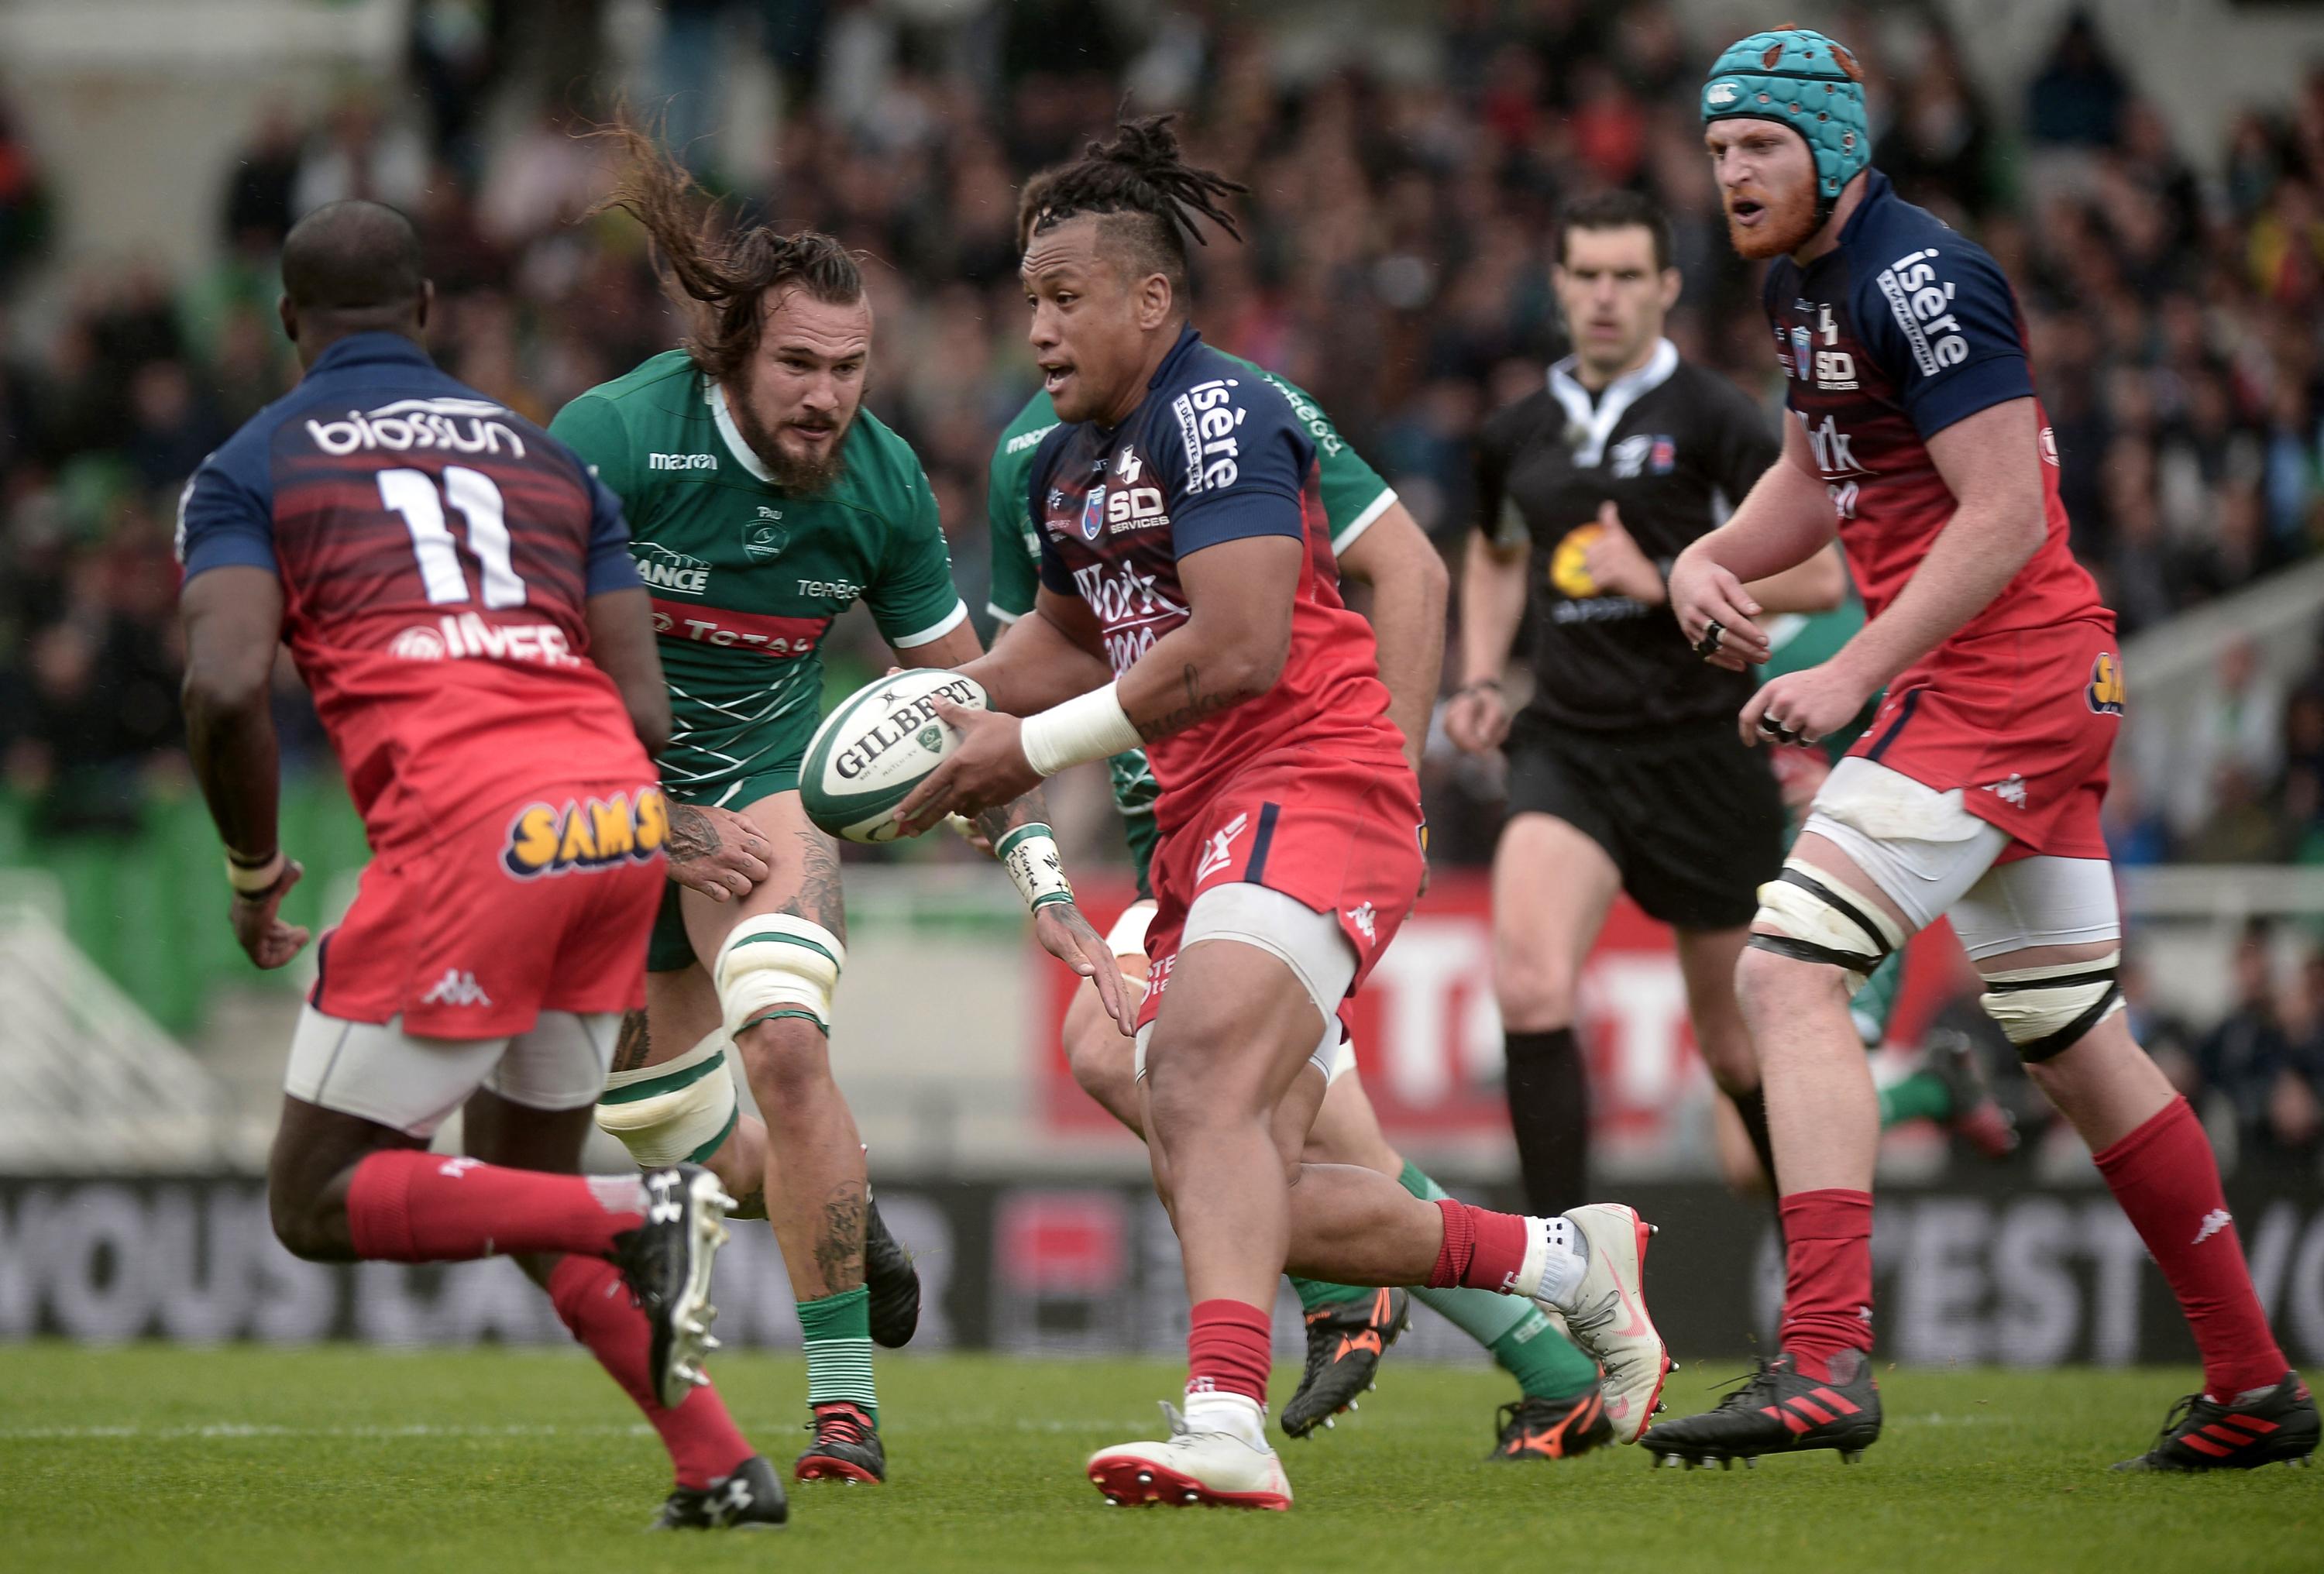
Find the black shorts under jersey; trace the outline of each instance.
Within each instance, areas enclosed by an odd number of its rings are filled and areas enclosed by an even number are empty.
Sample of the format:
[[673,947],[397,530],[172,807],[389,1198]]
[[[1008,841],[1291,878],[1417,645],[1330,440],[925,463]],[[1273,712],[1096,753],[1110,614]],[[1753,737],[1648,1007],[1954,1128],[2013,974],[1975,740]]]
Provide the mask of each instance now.
[[1776,877],[1784,855],[1786,823],[1780,793],[1764,751],[1745,747],[1729,720],[1623,731],[1569,729],[1528,710],[1516,719],[1505,749],[1509,769],[1507,812],[1547,814],[1572,824],[1603,847],[1620,871],[1623,888],[1648,916],[1679,929],[1711,930],[1745,926],[1757,912],[1758,886]]

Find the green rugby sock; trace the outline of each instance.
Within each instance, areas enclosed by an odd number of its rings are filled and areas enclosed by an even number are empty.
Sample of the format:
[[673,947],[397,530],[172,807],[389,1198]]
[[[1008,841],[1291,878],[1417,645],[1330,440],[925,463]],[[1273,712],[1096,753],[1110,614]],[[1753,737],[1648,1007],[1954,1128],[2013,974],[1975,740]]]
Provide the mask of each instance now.
[[878,1415],[868,1318],[869,1288],[861,1286],[845,1292],[798,1303],[808,1372],[808,1402],[810,1406],[831,1403],[851,1403],[862,1408],[877,1425]]
[[[1416,1286],[1411,1293],[1487,1348],[1498,1364],[1516,1378],[1526,1395],[1558,1400],[1584,1392],[1599,1379],[1596,1363],[1561,1335],[1540,1308],[1526,1298],[1473,1289],[1434,1289]],[[1432,1178],[1407,1161],[1398,1179],[1406,1191],[1425,1201],[1436,1201],[1448,1195]]]
[[1298,1296],[1304,1312],[1312,1313],[1324,1307],[1357,1301],[1369,1301],[1374,1293],[1374,1290],[1349,1286],[1308,1279],[1295,1275],[1286,1275],[1291,1286]]
[[1904,1121],[1923,1118],[1942,1122],[1953,1114],[1950,1091],[1944,1080],[1932,1072],[1915,1072],[1878,1091],[1879,1122],[1884,1129]]

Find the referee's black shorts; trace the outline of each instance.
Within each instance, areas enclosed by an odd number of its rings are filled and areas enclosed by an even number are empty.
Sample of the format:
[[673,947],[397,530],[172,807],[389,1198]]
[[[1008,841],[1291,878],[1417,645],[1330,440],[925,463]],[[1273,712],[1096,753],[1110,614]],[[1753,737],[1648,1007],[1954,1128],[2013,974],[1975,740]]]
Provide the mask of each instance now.
[[1779,874],[1784,854],[1786,822],[1778,787],[1764,751],[1748,749],[1727,719],[1617,732],[1565,728],[1529,712],[1517,717],[1505,749],[1509,769],[1507,814],[1542,813],[1570,823],[1604,848],[1619,870],[1624,888],[1648,916],[1679,929],[1711,930],[1746,926],[1757,912],[1758,886]]

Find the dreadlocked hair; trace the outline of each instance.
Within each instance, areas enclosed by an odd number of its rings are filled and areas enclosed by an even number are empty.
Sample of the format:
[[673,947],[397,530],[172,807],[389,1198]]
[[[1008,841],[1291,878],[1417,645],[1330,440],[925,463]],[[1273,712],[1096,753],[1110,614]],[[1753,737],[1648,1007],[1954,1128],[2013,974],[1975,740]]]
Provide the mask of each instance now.
[[810,230],[785,235],[768,224],[738,230],[656,138],[618,112],[613,123],[587,133],[615,144],[622,165],[613,190],[590,210],[589,217],[617,208],[633,216],[648,233],[656,275],[687,326],[684,347],[706,377],[722,382],[738,373],[759,345],[761,299],[769,290],[798,289],[815,300],[844,305],[862,299],[864,288],[856,255],[830,235]]
[[1121,218],[1111,238],[1125,245],[1136,273],[1163,272],[1181,296],[1186,288],[1187,241],[1207,245],[1195,219],[1206,218],[1238,242],[1242,238],[1237,224],[1222,205],[1226,197],[1247,192],[1248,188],[1213,170],[1187,165],[1171,125],[1176,115],[1165,114],[1118,123],[1112,139],[1088,143],[1080,159],[1042,171],[1027,183],[1020,199],[1017,230],[1020,252],[1035,235],[1084,214]]

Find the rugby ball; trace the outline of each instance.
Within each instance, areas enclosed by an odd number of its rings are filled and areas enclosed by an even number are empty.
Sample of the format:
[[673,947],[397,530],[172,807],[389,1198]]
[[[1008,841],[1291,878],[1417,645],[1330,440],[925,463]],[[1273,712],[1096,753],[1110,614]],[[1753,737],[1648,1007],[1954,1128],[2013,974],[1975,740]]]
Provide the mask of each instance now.
[[799,778],[802,804],[808,817],[825,832],[862,844],[895,841],[899,832],[892,812],[953,749],[961,734],[936,718],[935,704],[940,697],[964,707],[989,708],[988,696],[980,684],[954,671],[923,668],[895,673],[870,683],[844,700],[823,720],[808,744]]

